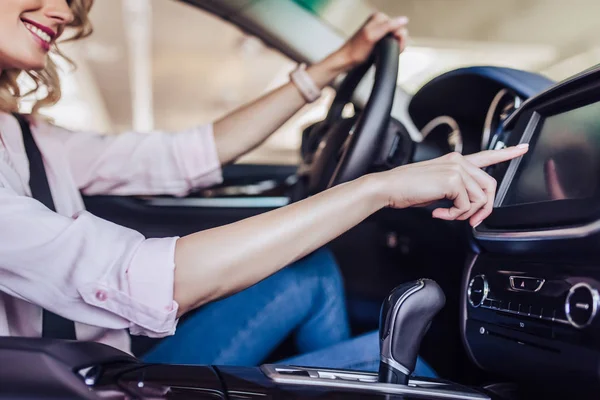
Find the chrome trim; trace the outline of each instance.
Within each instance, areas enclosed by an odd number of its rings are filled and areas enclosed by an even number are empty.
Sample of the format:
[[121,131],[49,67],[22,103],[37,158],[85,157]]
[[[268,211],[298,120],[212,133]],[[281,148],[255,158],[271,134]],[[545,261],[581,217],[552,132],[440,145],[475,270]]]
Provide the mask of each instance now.
[[[484,128],[482,136],[481,145],[481,150],[487,150],[491,144],[490,140],[492,139],[492,128],[491,130],[492,121],[495,115],[501,100],[506,96],[512,97],[514,108],[513,112],[520,107],[522,103],[521,98],[508,89],[504,88],[497,93],[490,104],[486,116],[484,124]],[[499,121],[500,125],[496,128],[498,129],[510,115],[510,112],[509,115]],[[505,112],[507,110],[502,110]]]
[[435,118],[430,121],[426,125],[421,131],[421,135],[423,140],[437,127],[444,124],[450,127],[452,131],[447,137],[446,141],[450,146],[454,146],[450,141],[450,139],[454,140],[455,142],[453,151],[460,153],[462,153],[463,147],[463,141],[461,132],[458,124],[455,119],[451,117],[446,115],[442,115]]
[[[509,276],[510,285],[512,289],[516,291],[529,292],[537,292],[541,289],[545,282],[545,279],[531,277],[521,276]],[[518,288],[514,285],[514,278],[529,280],[533,280],[540,281],[540,282],[537,288],[533,290],[522,289]]]
[[469,311],[467,301],[465,297],[467,294],[468,282],[474,267],[479,257],[479,254],[473,253],[467,259],[461,280],[460,287],[460,333],[461,341],[467,353],[470,360],[478,367],[482,370],[486,370],[476,358],[467,338],[466,329],[467,323],[469,319]]
[[335,372],[316,370],[318,371],[308,371],[310,376],[314,378],[329,379],[336,379],[357,380],[363,382],[369,382],[373,383],[378,382],[378,377],[369,375],[360,375],[352,373],[344,372]]
[[393,359],[387,357],[381,356],[380,361],[388,365],[392,368],[399,371],[404,374],[408,376],[410,376],[412,372],[407,368],[398,362]]
[[[469,303],[472,307],[477,308],[481,306],[487,298],[489,294],[489,286],[486,278],[484,274],[480,274],[475,276],[470,280],[467,291],[467,299]],[[472,286],[476,278],[482,278],[483,282],[483,295],[481,300],[476,306],[474,303],[471,298],[472,290]]]
[[[490,400],[490,397],[467,387],[440,382],[411,379],[408,385],[393,384],[374,382],[370,379],[377,378],[377,374],[366,372],[340,371],[329,369],[319,369],[299,367],[280,367],[292,370],[308,371],[310,377],[305,376],[283,375],[278,373],[279,366],[266,364],[260,367],[261,371],[270,379],[277,383],[293,385],[311,386],[364,391],[372,393],[403,395],[429,399],[430,398],[466,400]],[[355,379],[351,380],[322,378],[313,378],[314,372],[318,373],[323,372],[336,376],[341,374]],[[369,379],[369,381],[361,381],[361,379]]]
[[229,198],[142,198],[148,205],[158,207],[181,207],[204,208],[278,208],[290,204],[290,198],[286,197],[233,197]]
[[284,186],[293,186],[298,180],[296,173],[288,176],[285,180],[280,181],[272,179],[263,180],[252,184],[232,185],[221,186],[203,190],[207,198],[208,197],[214,198],[232,196],[259,196],[269,190],[276,189],[279,185]]
[[[419,279],[414,286],[409,289],[404,293],[400,297],[394,306],[392,310],[392,319],[391,323],[390,332],[388,336],[384,338],[380,346],[381,352],[380,356],[382,360],[386,359],[394,361],[391,351],[392,344],[391,342],[394,336],[395,324],[394,322],[402,304],[405,302],[408,297],[422,289],[425,285],[425,282],[421,279]],[[409,372],[406,375],[413,373],[404,367],[403,368]],[[396,362],[399,366],[400,364]]]
[[571,325],[569,321],[559,318],[554,317],[556,316],[550,317],[544,317],[541,315],[543,312],[543,308],[541,309],[541,313],[539,316],[528,313],[502,308],[492,306],[482,305],[481,304],[481,308],[495,311],[508,314],[512,314],[530,318],[536,320],[543,320],[547,321],[560,323],[566,325]]
[[[582,329],[590,325],[594,319],[597,313],[598,309],[598,305],[600,302],[600,296],[597,290],[589,284],[585,282],[581,282],[572,286],[569,291],[566,298],[565,303],[565,313],[567,317],[568,322],[574,327],[578,329]],[[571,311],[569,302],[571,298],[575,291],[580,288],[585,288],[590,292],[592,299],[592,312],[590,316],[587,321],[583,324],[579,324],[575,322],[572,318],[570,314]]]
[[494,150],[500,150],[506,148],[506,144],[503,142],[499,140],[495,145],[493,149]]
[[460,130],[459,126],[455,119],[451,117],[446,115],[442,115],[437,117],[433,119],[425,125],[425,127],[421,130],[421,134],[424,138],[430,134],[432,130],[440,125],[444,124],[449,126],[453,130]]
[[529,241],[556,240],[573,239],[587,237],[600,231],[600,219],[587,224],[576,226],[553,229],[534,231],[489,231],[483,232],[473,229],[474,238],[482,240],[503,241]]
[[[510,163],[497,194],[494,205],[494,207],[499,207],[503,202],[520,164],[524,156],[521,156],[513,159]],[[534,112],[529,121],[520,140],[520,144],[529,143],[541,118],[540,113]]]
[[95,366],[86,367],[79,370],[76,372],[84,379],[84,383],[88,386],[94,386],[100,374],[100,371],[99,366],[95,365]]
[[487,111],[484,126],[480,148],[483,150],[487,149],[489,146],[489,141],[491,137],[491,127],[492,119],[495,114],[496,109],[500,101],[505,95],[509,93],[508,89],[504,88],[497,93],[490,104]]
[[[523,104],[523,100],[520,96],[516,95],[515,96],[515,110],[519,109]],[[507,117],[507,119],[509,118],[511,114],[510,113]]]
[[235,395],[240,397],[241,398],[265,397],[269,396],[268,394],[264,393],[260,393],[245,391],[231,390],[227,390],[227,393],[228,397],[232,395]]

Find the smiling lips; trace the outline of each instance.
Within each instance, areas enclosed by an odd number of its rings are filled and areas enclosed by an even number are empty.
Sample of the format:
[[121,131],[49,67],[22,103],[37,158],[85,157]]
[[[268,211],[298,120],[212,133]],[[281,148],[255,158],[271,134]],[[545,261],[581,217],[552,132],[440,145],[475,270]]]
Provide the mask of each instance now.
[[52,42],[56,34],[53,30],[49,28],[35,22],[25,19],[21,19],[27,29],[29,30],[37,41],[45,51],[49,51]]

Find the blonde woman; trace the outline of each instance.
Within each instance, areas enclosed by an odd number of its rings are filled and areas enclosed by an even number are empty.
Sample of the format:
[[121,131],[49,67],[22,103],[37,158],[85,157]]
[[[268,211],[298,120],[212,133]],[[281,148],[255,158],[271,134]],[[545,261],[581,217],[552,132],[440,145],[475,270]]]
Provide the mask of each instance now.
[[[163,194],[184,195],[193,189],[217,184],[221,179],[221,167],[257,146],[306,103],[301,88],[289,83],[214,123],[171,134],[127,134],[105,136],[89,132],[71,132],[35,117],[35,112],[60,100],[60,88],[55,68],[48,54],[58,51],[56,44],[61,35],[83,38],[92,32],[87,18],[93,0],[1,0],[0,5],[0,335],[41,337],[43,309],[74,322],[77,340],[99,341],[130,352],[128,330],[131,334],[165,338],[143,358],[155,362],[258,365],[286,336],[294,332],[299,352],[308,353],[295,363],[373,369],[377,366],[377,336],[370,335],[350,340],[342,282],[333,257],[320,247],[383,207],[404,208],[446,198],[454,202],[451,208],[434,210],[433,218],[468,220],[474,226],[490,214],[496,183],[479,168],[522,155],[527,149],[513,148],[464,157],[455,154],[359,178],[289,206],[222,227],[179,238],[146,239],[139,233],[86,213],[80,194]],[[337,75],[366,60],[376,42],[388,33],[396,36],[402,48],[406,39],[406,18],[392,19],[377,13],[340,49],[307,70],[308,77],[321,89]],[[20,74],[28,74],[48,94],[37,103],[30,119],[33,136],[41,151],[56,210],[52,211],[31,196],[28,163],[22,132],[14,116],[22,95],[16,82]],[[177,327],[179,318],[188,312],[190,316]],[[427,375],[429,371],[417,368],[416,374]]]

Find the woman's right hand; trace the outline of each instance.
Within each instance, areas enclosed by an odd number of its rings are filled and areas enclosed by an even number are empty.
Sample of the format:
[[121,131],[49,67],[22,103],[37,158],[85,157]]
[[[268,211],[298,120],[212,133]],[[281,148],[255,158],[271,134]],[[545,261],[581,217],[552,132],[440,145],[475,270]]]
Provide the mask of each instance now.
[[497,183],[480,168],[518,157],[526,153],[527,148],[515,148],[487,151],[466,156],[451,154],[433,160],[407,165],[388,171],[365,176],[337,186],[287,206],[230,224],[182,237],[177,242],[175,258],[175,276],[174,299],[179,305],[179,315],[191,309],[239,291],[252,285],[322,246],[355,226],[384,206],[399,208],[422,205],[445,199],[453,200],[453,207],[434,209],[433,217],[451,220],[470,220],[474,226],[490,214]]
[[451,208],[438,208],[433,211],[432,217],[447,220],[469,220],[472,226],[476,226],[489,216],[492,210],[496,188],[496,181],[481,169],[482,168],[521,156],[529,150],[527,144],[500,150],[484,151],[470,155],[463,156],[458,153],[453,153],[431,160],[407,165],[379,174],[384,189],[378,193],[384,193],[386,206],[394,208],[403,208],[427,205],[437,201],[446,199],[454,202]]

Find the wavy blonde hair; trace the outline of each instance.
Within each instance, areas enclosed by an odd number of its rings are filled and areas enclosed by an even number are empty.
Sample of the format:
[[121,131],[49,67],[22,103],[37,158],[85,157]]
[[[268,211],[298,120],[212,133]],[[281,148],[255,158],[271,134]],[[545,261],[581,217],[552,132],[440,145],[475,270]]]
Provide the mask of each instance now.
[[[46,91],[46,95],[35,102],[32,113],[35,114],[40,108],[50,106],[55,104],[61,99],[61,91],[59,77],[56,64],[49,56],[46,66],[43,70],[33,71],[28,71],[13,69],[9,69],[5,70],[0,73],[0,112],[18,112],[20,101],[26,96],[37,94],[43,87]],[[67,0],[75,20],[66,27],[74,33],[64,41],[71,41],[83,38],[89,36],[92,32],[92,27],[88,17],[91,8],[94,0]],[[30,91],[23,93],[19,87],[18,83],[18,79],[21,74],[27,74],[35,84],[34,88]],[[50,52],[64,58],[72,65],[74,64],[65,56],[60,51],[55,43]]]

